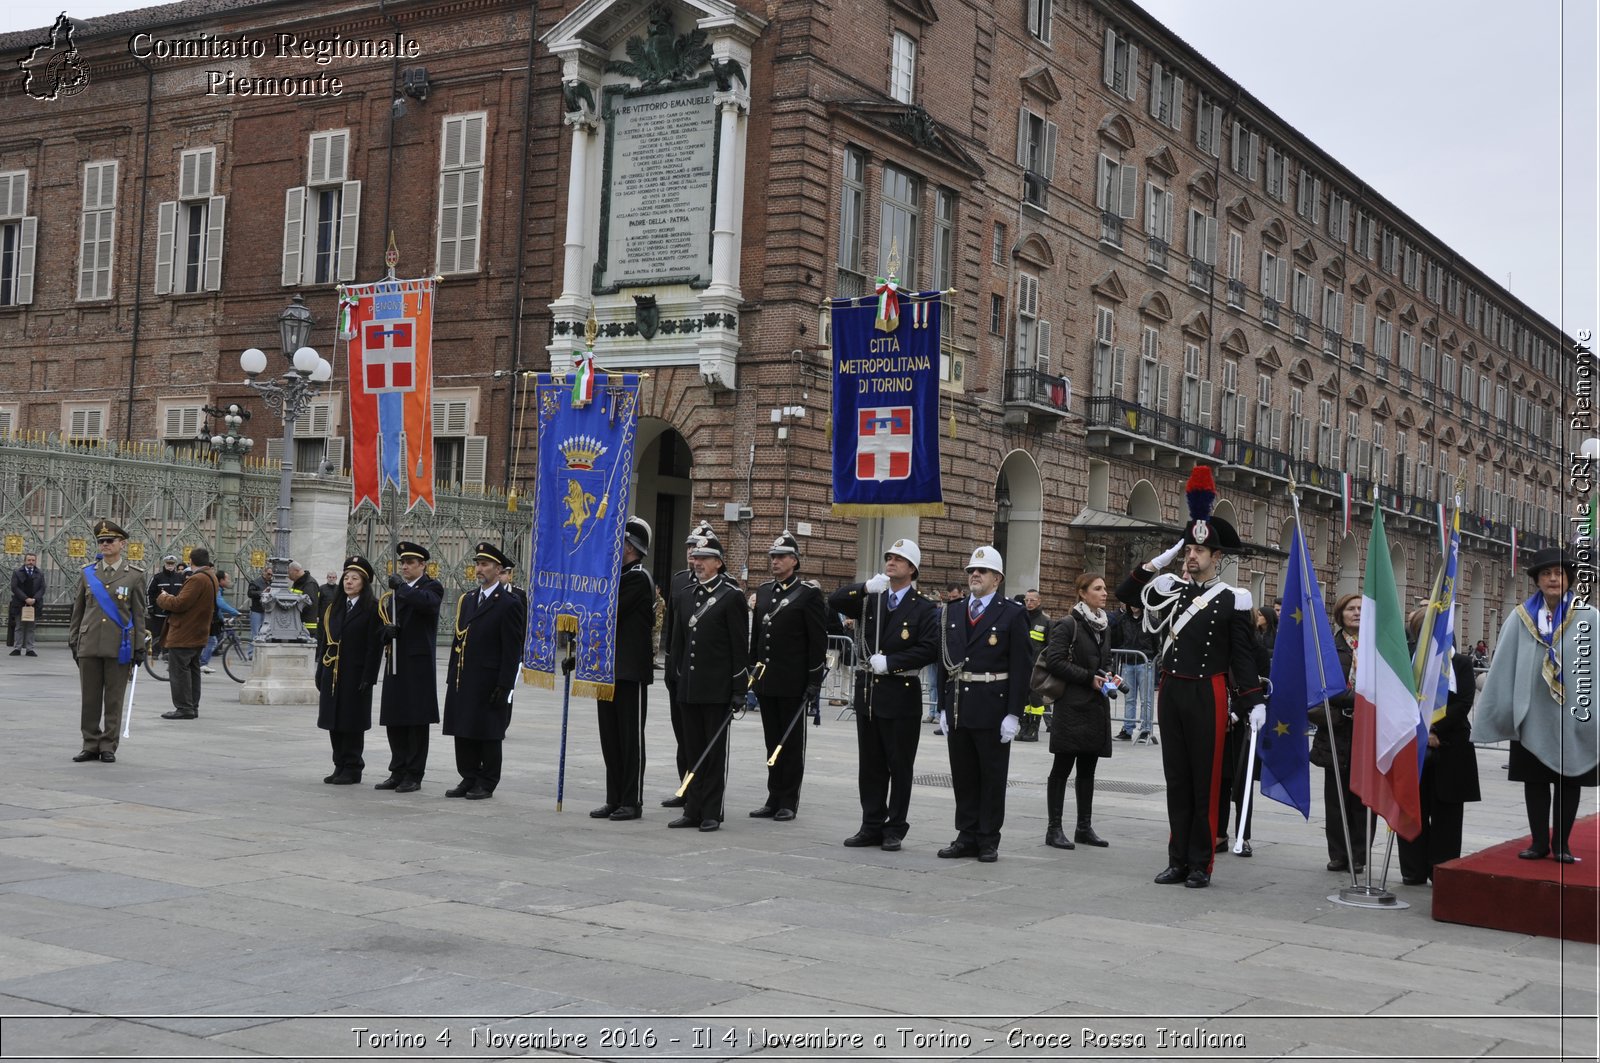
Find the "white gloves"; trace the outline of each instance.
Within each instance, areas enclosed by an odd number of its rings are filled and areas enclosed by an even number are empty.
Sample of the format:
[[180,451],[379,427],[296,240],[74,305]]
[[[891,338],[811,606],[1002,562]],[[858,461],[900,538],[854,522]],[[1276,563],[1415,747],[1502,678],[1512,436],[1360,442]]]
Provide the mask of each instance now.
[[1006,715],[1000,723],[1000,739],[1002,743],[1010,743],[1020,731],[1020,719],[1014,715]]
[[1251,710],[1249,716],[1249,723],[1252,731],[1259,731],[1264,725],[1266,721],[1266,708],[1264,704],[1257,704]]
[[1183,540],[1179,540],[1173,547],[1152,559],[1146,566],[1150,571],[1158,572],[1173,562],[1183,551],[1186,544]]
[[869,659],[869,663],[872,670],[875,674],[882,675],[888,673],[887,660],[884,654],[872,654]]
[[865,583],[865,591],[870,594],[874,594],[881,593],[889,589],[890,582],[887,576],[881,572],[870,577]]
[[940,730],[944,733],[948,735],[950,731],[948,720],[948,714],[945,710],[940,710],[939,715]]

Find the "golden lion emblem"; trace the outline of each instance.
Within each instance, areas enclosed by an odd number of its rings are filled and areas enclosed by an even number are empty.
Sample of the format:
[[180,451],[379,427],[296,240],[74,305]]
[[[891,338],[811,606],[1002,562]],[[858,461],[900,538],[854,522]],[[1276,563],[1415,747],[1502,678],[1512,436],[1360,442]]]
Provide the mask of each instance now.
[[569,516],[562,528],[572,528],[581,533],[583,526],[591,516],[591,507],[596,497],[591,493],[584,491],[581,485],[575,478],[569,481],[564,501],[569,511]]

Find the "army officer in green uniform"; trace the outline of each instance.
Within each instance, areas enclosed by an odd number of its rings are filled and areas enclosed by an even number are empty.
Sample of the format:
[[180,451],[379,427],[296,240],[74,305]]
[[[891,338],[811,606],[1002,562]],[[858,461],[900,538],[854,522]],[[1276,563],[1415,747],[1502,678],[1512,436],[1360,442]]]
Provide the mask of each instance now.
[[95,761],[113,762],[118,744],[126,691],[132,673],[145,659],[146,582],[143,569],[128,562],[124,555],[128,536],[124,528],[103,517],[93,526],[100,556],[82,569],[73,602],[68,640],[80,673],[82,750],[72,759],[76,762]]

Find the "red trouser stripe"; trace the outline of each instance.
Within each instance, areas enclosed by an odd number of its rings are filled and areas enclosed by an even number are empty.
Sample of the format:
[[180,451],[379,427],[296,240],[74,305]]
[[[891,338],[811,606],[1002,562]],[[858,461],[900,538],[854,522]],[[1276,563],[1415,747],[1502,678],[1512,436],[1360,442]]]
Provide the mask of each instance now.
[[[1209,832],[1208,849],[1214,850],[1214,840],[1219,836],[1218,808],[1228,713],[1227,675],[1223,674],[1211,676],[1214,734],[1207,803]],[[1206,870],[1208,874],[1214,869],[1214,851],[1208,860]]]

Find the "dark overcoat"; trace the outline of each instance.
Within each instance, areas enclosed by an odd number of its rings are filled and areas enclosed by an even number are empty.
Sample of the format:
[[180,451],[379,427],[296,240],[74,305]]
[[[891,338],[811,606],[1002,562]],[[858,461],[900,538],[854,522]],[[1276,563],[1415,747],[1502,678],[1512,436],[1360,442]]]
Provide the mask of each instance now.
[[[498,583],[490,596],[480,603],[480,592],[472,589],[459,598],[455,614],[451,654],[448,669],[442,731],[444,735],[483,741],[502,741],[509,725],[512,705],[503,696],[514,688],[520,666],[526,623],[525,609],[520,598]],[[492,695],[497,690],[504,692],[497,698]]]
[[387,660],[380,706],[380,723],[385,726],[413,726],[437,723],[440,719],[436,674],[437,630],[444,589],[438,580],[422,575],[414,585],[403,585],[385,594],[381,602],[383,612],[398,630],[386,651]]
[[652,642],[655,590],[651,576],[640,563],[636,562],[623,570],[619,579],[614,670],[615,680],[623,682],[635,682],[642,686],[652,684],[654,676],[654,652]]
[[319,625],[316,685],[319,692],[318,726],[325,730],[347,732],[368,730],[371,726],[372,691],[382,663],[382,627],[375,599],[357,600],[356,606],[346,609],[343,595],[338,600],[329,604]]
[[1055,704],[1051,725],[1049,749],[1052,753],[1083,754],[1105,757],[1112,756],[1112,737],[1109,701],[1094,682],[1094,676],[1107,674],[1111,660],[1109,631],[1097,630],[1074,612],[1054,624],[1045,651],[1045,667],[1067,683],[1064,694]]

